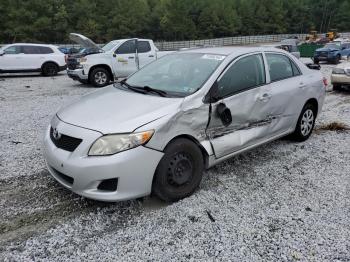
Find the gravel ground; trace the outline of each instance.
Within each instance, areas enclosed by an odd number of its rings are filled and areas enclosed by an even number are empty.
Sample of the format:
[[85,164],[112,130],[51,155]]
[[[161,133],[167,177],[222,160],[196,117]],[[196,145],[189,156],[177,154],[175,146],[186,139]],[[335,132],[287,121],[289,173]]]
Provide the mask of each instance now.
[[[184,261],[190,260],[215,261],[219,260],[234,261],[350,261],[350,131],[330,131],[326,124],[337,122],[350,126],[350,92],[328,92],[322,114],[318,119],[315,134],[305,143],[293,143],[287,140],[279,140],[233,158],[207,171],[200,188],[193,196],[170,205],[164,204],[153,198],[115,203],[101,203],[80,197],[63,188],[48,175],[42,155],[42,137],[51,117],[62,104],[72,101],[95,89],[75,83],[62,74],[53,78],[45,78],[38,76],[0,77],[0,261],[80,261],[84,260],[125,261]],[[322,70],[327,77],[332,66],[323,65]]]

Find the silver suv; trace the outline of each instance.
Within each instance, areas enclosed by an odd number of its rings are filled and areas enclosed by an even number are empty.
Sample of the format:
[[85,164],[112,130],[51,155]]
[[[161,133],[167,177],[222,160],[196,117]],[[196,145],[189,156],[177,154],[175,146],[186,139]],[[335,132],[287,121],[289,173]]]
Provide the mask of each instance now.
[[187,50],[168,55],[150,64],[123,81],[85,96],[79,101],[63,108],[53,118],[47,130],[45,138],[45,154],[48,168],[53,177],[67,188],[85,197],[106,201],[116,201],[141,197],[153,193],[165,201],[175,201],[191,195],[201,182],[203,170],[235,155],[265,143],[287,135],[298,141],[304,141],[311,135],[316,117],[321,111],[325,95],[324,83],[319,71],[311,70],[290,54],[280,49],[259,47],[230,47],[228,48],[208,48]]

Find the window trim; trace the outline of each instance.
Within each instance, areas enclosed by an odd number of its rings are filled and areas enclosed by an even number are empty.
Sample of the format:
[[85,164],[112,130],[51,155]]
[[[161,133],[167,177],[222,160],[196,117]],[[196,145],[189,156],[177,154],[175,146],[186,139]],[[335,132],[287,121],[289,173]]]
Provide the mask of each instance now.
[[237,91],[233,92],[219,98],[218,102],[226,98],[231,97],[238,94],[257,88],[264,86],[268,84],[267,79],[267,75],[266,66],[264,58],[263,52],[254,52],[250,53],[247,53],[236,57],[231,60],[223,70],[215,81],[218,82],[229,69],[237,62],[241,59],[242,59],[249,56],[256,55],[261,55],[261,57],[263,64],[265,79],[265,83],[251,87]]
[[129,42],[135,41],[134,42],[136,41],[134,40],[130,39],[132,40],[128,40],[123,43],[117,47],[115,51],[113,52],[117,55],[125,55],[132,54],[136,54],[137,50],[137,47],[134,43],[135,48],[135,52],[133,53],[121,53],[123,54],[118,53],[118,50],[125,44]]
[[[144,40],[138,40],[137,43],[137,48],[136,46],[137,53],[142,54],[148,53],[152,51],[152,48],[150,43],[148,42],[150,41]],[[147,43],[147,44],[149,48],[149,50],[145,52],[140,52],[139,49],[139,42],[143,42]]]
[[[270,83],[273,83],[281,81],[295,77],[299,77],[299,76],[303,75],[302,71],[301,71],[299,66],[287,55],[283,53],[270,51],[266,51],[268,52],[263,52],[265,53],[266,61],[267,62],[267,55],[270,54],[280,55],[285,57],[288,58],[291,65],[293,75],[289,77],[281,78],[282,79],[272,80],[271,78],[270,71],[270,67],[268,71],[269,73]],[[294,75],[293,67],[291,63],[294,63],[295,67],[296,66],[300,73],[299,75]],[[267,67],[269,67],[268,63],[267,63]]]

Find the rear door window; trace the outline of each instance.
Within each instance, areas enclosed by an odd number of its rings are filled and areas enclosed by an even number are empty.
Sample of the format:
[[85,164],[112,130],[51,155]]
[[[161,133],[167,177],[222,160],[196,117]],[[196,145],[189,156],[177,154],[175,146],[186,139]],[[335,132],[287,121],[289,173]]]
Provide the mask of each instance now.
[[22,46],[22,52],[25,54],[41,54],[40,49],[40,47],[38,46]]
[[138,53],[145,53],[151,51],[151,47],[148,41],[138,41]]
[[272,82],[292,77],[294,76],[292,64],[290,60],[287,56],[279,54],[275,54],[269,53],[265,55],[267,56],[266,57],[269,69],[271,81]]
[[223,98],[264,84],[266,83],[265,74],[265,70],[262,55],[260,54],[255,54],[244,57],[240,59],[231,66],[222,76],[218,81],[219,90],[220,94],[219,95]]

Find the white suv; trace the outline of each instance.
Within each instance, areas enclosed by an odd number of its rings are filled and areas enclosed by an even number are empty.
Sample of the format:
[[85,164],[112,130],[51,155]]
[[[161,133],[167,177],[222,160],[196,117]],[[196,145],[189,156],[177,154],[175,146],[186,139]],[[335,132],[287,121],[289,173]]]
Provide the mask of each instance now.
[[56,75],[60,71],[65,70],[66,66],[65,56],[57,47],[52,45],[30,44],[12,44],[4,46],[0,50],[0,73],[8,73],[31,72],[41,72],[43,75],[48,76]]

